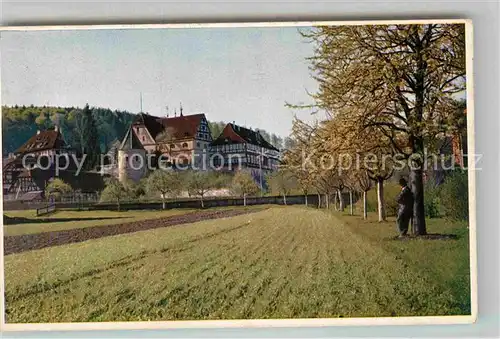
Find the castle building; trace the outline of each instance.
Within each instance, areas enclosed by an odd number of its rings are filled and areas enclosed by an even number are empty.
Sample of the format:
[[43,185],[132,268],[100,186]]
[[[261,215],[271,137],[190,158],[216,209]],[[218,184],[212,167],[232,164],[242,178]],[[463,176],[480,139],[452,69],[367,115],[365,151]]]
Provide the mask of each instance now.
[[[182,110],[179,116],[169,117],[157,117],[143,113],[139,113],[132,123],[121,144],[118,153],[118,171],[120,180],[127,178],[137,181],[147,173],[148,165],[160,161],[165,167],[174,165],[180,168],[190,168],[202,170],[207,168],[209,146],[212,140],[210,129],[204,114],[183,115]],[[139,168],[141,162],[146,165]],[[148,158],[153,159],[148,162]]]

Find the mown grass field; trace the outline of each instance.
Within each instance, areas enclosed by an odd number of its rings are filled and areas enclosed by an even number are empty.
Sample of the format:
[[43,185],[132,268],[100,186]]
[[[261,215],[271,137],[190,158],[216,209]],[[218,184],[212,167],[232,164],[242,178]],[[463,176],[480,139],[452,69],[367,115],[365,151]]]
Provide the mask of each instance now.
[[6,322],[143,321],[152,320],[341,317],[410,316],[470,314],[468,231],[465,224],[452,223],[437,219],[429,221],[429,231],[458,234],[459,240],[421,240],[401,241],[389,240],[395,233],[394,219],[384,224],[306,207],[275,207],[253,214],[122,235],[5,256]]
[[83,228],[95,226],[108,225],[165,217],[192,212],[195,209],[177,209],[171,210],[119,211],[90,211],[86,212],[82,211],[60,210],[52,214],[36,217],[36,210],[9,211],[5,211],[4,214],[10,217],[25,218],[33,222],[8,225],[4,225],[4,235],[8,236],[65,230],[77,228]]

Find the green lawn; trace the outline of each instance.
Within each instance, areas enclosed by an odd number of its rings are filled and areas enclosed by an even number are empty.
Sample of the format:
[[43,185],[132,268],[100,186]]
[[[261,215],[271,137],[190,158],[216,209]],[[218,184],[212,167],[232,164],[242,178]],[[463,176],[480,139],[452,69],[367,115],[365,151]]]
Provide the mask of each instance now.
[[[8,225],[4,225],[4,235],[8,236],[46,232],[105,225],[109,225],[141,220],[152,219],[193,212],[195,209],[176,209],[172,210],[154,210],[132,211],[77,211],[65,210],[57,211],[53,214],[37,217],[35,210],[11,211],[5,211],[4,214],[10,217],[17,217],[26,218],[32,220],[33,222]],[[50,222],[43,222],[44,219],[50,219]]]
[[401,241],[387,240],[396,233],[392,219],[388,223],[364,222],[358,217],[344,216],[325,211],[296,206],[292,207],[273,207],[267,210],[247,215],[134,233],[6,256],[5,262],[6,312],[7,322],[128,321],[194,319],[408,316],[470,314],[468,251],[468,235],[466,226],[438,220],[429,220],[429,232],[457,233],[459,240],[424,240]]

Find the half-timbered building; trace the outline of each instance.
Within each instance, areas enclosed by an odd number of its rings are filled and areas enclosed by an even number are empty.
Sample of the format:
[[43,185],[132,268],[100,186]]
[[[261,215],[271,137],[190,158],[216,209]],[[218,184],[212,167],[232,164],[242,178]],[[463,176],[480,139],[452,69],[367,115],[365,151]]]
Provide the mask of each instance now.
[[[77,156],[76,151],[65,142],[60,130],[56,127],[52,129],[39,131],[4,160],[2,168],[3,192],[5,200],[25,200],[42,199],[47,184],[54,178],[58,177],[70,185],[73,189],[83,192],[93,192],[102,189],[104,185],[102,176],[97,173],[78,171],[75,159],[80,162],[81,158]],[[59,168],[57,171],[55,157],[59,156],[58,163]],[[65,164],[66,158],[59,155],[66,155],[69,163]]]
[[250,170],[255,178],[260,178],[267,173],[276,170],[279,164],[280,154],[279,150],[267,141],[259,132],[232,123],[228,123],[225,127],[218,138],[214,140],[211,144],[210,152],[214,167],[226,171],[236,171],[242,169],[246,169]]

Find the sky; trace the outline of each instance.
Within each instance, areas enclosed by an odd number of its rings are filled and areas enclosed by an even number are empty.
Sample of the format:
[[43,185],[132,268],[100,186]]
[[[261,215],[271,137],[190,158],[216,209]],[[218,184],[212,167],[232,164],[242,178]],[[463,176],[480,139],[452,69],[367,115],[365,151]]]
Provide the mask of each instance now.
[[260,128],[284,137],[290,133],[293,115],[310,122],[316,118],[307,110],[295,110],[285,107],[286,102],[294,104],[311,104],[312,100],[306,91],[313,92],[317,89],[317,83],[311,77],[306,58],[313,55],[313,46],[301,37],[296,27],[216,28],[190,28],[57,31],[1,32],[1,105],[21,105],[82,106],[87,103],[92,106],[129,111],[135,113],[140,111],[140,92],[144,112],[158,116],[165,116],[168,110],[171,117],[182,103],[184,114],[204,112],[208,120],[231,122],[252,128]]

